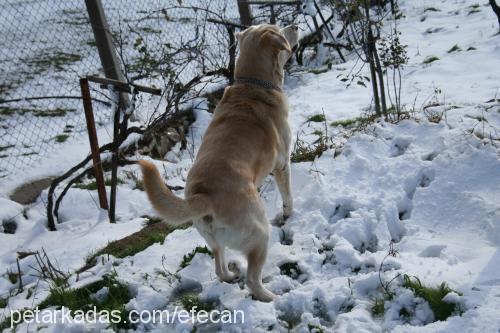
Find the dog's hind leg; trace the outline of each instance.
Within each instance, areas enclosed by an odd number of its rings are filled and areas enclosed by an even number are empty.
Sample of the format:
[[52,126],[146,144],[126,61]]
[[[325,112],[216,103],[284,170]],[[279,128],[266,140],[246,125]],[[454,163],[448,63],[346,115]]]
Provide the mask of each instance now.
[[214,236],[213,231],[213,216],[205,216],[203,219],[196,221],[195,226],[200,234],[205,240],[212,251],[215,261],[215,267],[216,273],[220,280],[226,282],[230,282],[236,278],[236,274],[229,271],[225,259],[225,246],[219,243]]
[[215,265],[216,273],[220,280],[226,282],[231,282],[236,278],[236,274],[233,273],[228,270],[228,267],[225,260],[225,247],[222,246],[218,246],[213,248],[213,253],[215,260]]
[[293,210],[293,199],[291,193],[291,187],[290,162],[288,161],[284,167],[273,170],[273,174],[275,178],[277,184],[283,201],[283,216],[285,220],[292,214]]
[[269,224],[265,215],[265,213],[260,214],[259,221],[255,224],[255,228],[252,233],[252,243],[246,254],[248,262],[248,265],[246,279],[246,283],[255,298],[265,302],[270,302],[277,297],[270,291],[265,288],[262,283],[262,271],[267,255],[267,251],[269,236]]

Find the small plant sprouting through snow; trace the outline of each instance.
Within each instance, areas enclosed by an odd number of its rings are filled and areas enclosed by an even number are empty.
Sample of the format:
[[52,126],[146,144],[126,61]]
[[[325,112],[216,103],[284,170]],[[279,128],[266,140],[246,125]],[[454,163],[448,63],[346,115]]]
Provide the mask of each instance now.
[[204,247],[198,246],[191,252],[183,256],[183,259],[180,265],[180,268],[184,268],[188,266],[189,265],[196,254],[196,253],[200,253],[207,254],[211,257],[213,257],[213,255],[211,251],[205,246]]

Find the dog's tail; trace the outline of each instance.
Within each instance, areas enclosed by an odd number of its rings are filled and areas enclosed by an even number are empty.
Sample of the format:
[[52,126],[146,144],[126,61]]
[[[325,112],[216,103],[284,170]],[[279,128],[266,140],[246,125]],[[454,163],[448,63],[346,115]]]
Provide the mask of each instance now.
[[185,199],[180,198],[173,194],[169,188],[165,184],[158,170],[154,164],[147,161],[141,160],[137,162],[141,167],[143,175],[144,188],[153,207],[165,220],[165,222],[171,225],[176,226],[184,224],[194,219],[200,218],[211,213],[212,210],[210,202],[205,194],[197,194]]

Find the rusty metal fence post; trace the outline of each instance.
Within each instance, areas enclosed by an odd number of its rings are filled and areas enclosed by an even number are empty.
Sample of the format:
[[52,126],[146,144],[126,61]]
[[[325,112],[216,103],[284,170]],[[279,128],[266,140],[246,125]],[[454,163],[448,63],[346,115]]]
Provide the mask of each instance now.
[[99,199],[100,207],[107,210],[108,209],[108,205],[103,174],[102,165],[100,157],[98,140],[94,118],[89,86],[87,78],[80,78],[80,84],[84,109],[88,132],[94,169]]
[[119,160],[119,136],[126,130],[128,117],[124,112],[125,108],[121,104],[121,98],[114,112],[111,169],[111,179],[110,198],[109,209],[108,206],[108,201],[106,196],[105,185],[97,138],[96,130],[90,96],[90,92],[88,84],[89,81],[101,84],[107,89],[112,89],[117,93],[128,94],[133,93],[144,92],[154,95],[161,96],[161,89],[147,87],[126,82],[104,78],[94,76],[90,76],[80,79],[84,107],[92,154],[92,156],[101,208],[107,209],[110,223],[116,223],[116,216],[115,212],[116,208],[117,186],[117,175]]

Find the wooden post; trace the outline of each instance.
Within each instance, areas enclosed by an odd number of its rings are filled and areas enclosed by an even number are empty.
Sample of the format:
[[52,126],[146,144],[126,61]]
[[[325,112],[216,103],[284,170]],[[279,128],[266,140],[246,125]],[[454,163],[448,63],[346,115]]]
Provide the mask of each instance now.
[[274,24],[276,23],[276,19],[275,15],[274,6],[272,3],[270,6],[271,17],[270,18],[270,24]]
[[[105,76],[110,79],[126,82],[126,80],[121,69],[119,60],[115,51],[112,38],[111,32],[108,25],[103,7],[100,0],[85,0],[86,5],[90,21],[93,31],[99,55]],[[127,95],[121,92],[119,96],[122,107],[126,108],[129,103]]]
[[80,84],[82,95],[84,109],[88,132],[94,169],[100,204],[101,208],[108,210],[108,204],[106,195],[105,186],[99,150],[98,140],[96,130],[89,87],[88,81],[85,77],[80,79]]
[[239,13],[240,15],[240,23],[245,26],[251,26],[252,24],[252,17],[251,13],[250,4],[245,0],[237,0]]

